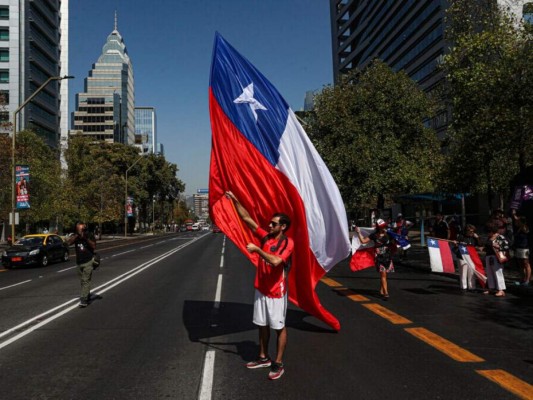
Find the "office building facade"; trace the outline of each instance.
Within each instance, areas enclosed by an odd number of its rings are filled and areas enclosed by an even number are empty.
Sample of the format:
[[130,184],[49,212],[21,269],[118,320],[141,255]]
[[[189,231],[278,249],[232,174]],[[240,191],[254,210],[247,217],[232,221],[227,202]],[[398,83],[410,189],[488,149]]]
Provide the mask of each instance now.
[[[439,86],[443,80],[443,73],[436,68],[449,48],[444,38],[445,24],[445,12],[449,4],[448,0],[389,0],[383,1],[361,0],[330,0],[330,5],[334,78],[337,82],[341,75],[353,69],[363,69],[375,58],[382,60],[396,72],[402,70],[426,92],[430,92]],[[440,138],[444,135],[448,122],[450,110],[442,110],[431,123]],[[499,5],[521,19],[524,0],[498,0]]]
[[135,141],[135,125],[134,84],[133,67],[124,42],[117,28],[117,19],[115,15],[115,28],[107,38],[100,56],[85,79],[84,92],[76,94],[76,110],[73,114],[72,123],[72,133],[80,133],[95,140],[110,142],[116,142],[133,145]]
[[[48,78],[68,75],[68,0],[42,0],[38,1],[22,0],[0,0],[0,92],[3,96],[4,102],[0,115],[4,121],[10,121],[13,114]],[[54,80],[49,83],[37,96],[18,113],[17,130],[30,129],[36,132],[50,146],[56,148],[60,147],[60,138],[67,134],[66,129],[68,122],[68,80]]]
[[141,145],[142,153],[149,153],[156,154],[157,132],[156,111],[154,107],[135,107],[135,126],[136,144]]

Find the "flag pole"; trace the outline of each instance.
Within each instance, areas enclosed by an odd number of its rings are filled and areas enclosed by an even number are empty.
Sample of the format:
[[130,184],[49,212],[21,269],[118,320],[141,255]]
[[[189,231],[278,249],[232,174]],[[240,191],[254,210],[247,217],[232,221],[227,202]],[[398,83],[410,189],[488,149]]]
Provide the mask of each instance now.
[[250,243],[251,241],[247,233],[242,224],[242,220],[237,211],[233,200],[229,199],[232,205],[232,207],[237,217],[241,231],[247,243]]

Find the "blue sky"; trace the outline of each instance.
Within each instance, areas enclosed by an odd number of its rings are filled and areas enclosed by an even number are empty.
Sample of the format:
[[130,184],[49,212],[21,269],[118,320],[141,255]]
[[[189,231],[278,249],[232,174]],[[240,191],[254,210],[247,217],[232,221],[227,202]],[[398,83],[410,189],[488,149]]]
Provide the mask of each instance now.
[[69,74],[77,77],[70,81],[70,106],[73,111],[75,94],[83,91],[84,80],[99,56],[108,34],[113,30],[115,8],[118,12],[118,29],[122,36],[133,64],[135,83],[135,102],[137,106],[152,106],[157,109],[158,141],[165,145],[165,158],[179,167],[178,178],[185,182],[187,194],[195,193],[198,188],[208,188],[208,181],[211,137],[208,107],[209,74],[214,36],[217,31],[260,70],[277,88],[294,110],[302,109],[306,91],[320,89],[333,81],[332,69],[329,0],[70,0],[70,17]]

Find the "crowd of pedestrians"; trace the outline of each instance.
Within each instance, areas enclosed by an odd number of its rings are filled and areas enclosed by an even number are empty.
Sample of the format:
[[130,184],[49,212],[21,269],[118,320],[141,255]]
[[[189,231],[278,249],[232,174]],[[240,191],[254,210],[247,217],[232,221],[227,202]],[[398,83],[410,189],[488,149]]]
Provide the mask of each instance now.
[[[513,284],[523,286],[530,286],[531,277],[529,228],[525,217],[520,215],[513,209],[507,218],[501,208],[492,212],[489,218],[481,229],[484,239],[478,234],[476,226],[469,224],[462,227],[459,218],[455,215],[446,216],[439,212],[435,214],[429,229],[429,237],[435,238],[450,242],[456,265],[461,290],[475,292],[479,290],[486,295],[491,294],[497,297],[505,297],[506,286],[504,272],[512,264],[519,268],[521,275],[521,279]],[[409,229],[412,225],[400,212],[394,221],[378,219],[374,225],[375,231],[368,236],[363,236],[360,229],[353,223],[352,227],[361,244],[375,243],[375,267],[380,274],[380,295],[385,298],[389,297],[387,282],[387,274],[394,271],[393,259],[403,260],[406,256],[406,252],[398,242],[398,237],[408,239]],[[465,246],[473,246],[481,257],[485,273],[484,279],[480,279],[480,275],[460,250]]]

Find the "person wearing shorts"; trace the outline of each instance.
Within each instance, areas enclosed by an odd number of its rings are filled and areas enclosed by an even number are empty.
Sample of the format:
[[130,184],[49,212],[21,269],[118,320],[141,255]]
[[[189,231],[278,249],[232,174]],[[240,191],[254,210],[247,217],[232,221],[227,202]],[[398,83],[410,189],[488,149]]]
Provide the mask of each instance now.
[[[285,325],[285,320],[287,308],[287,274],[294,246],[293,240],[285,235],[291,224],[290,218],[284,213],[275,213],[271,218],[268,231],[261,229],[231,191],[227,191],[226,196],[233,201],[238,214],[261,242],[261,246],[249,242],[246,247],[249,252],[259,254],[254,285],[255,289],[253,322],[259,328],[259,353],[257,359],[246,364],[248,369],[265,368],[270,367],[269,379],[274,380],[279,378],[284,374],[283,356],[287,341],[287,333]],[[277,338],[277,353],[274,362],[270,357],[268,351],[268,345],[270,337],[270,329],[276,330]]]

